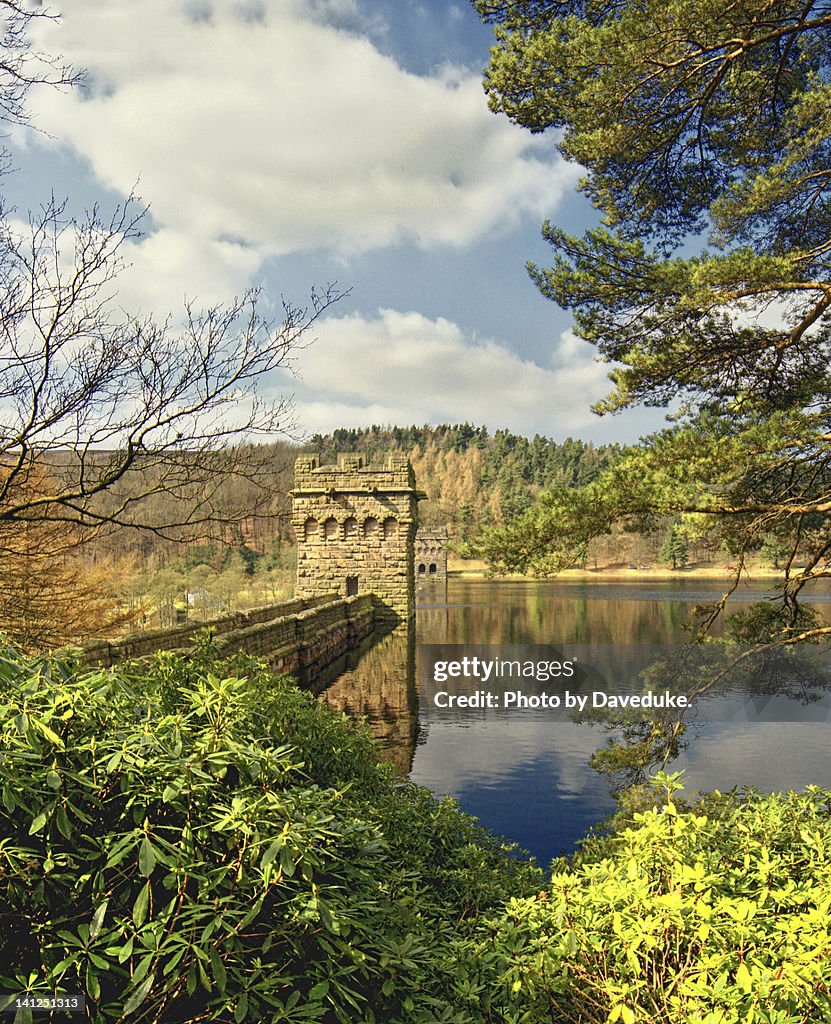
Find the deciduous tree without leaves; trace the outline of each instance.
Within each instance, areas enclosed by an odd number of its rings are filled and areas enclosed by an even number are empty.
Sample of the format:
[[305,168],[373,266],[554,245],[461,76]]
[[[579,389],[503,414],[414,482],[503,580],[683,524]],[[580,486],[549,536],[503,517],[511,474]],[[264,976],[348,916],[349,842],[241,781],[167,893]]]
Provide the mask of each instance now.
[[[257,511],[270,511],[273,452],[258,443],[293,429],[290,399],[263,397],[262,381],[279,388],[274,371],[290,369],[292,356],[307,342],[312,325],[341,295],[333,285],[313,294],[305,308],[285,302],[275,310],[255,287],[229,303],[186,307],[182,316],[160,320],[126,313],[118,303],[118,279],[129,242],[138,237],[145,210],[138,199],[132,196],[109,215],[96,208],[77,220],[67,215],[67,205],[51,197],[40,210],[22,218],[0,205],[0,551],[5,566],[34,559],[33,541],[48,537],[50,557],[59,541],[69,548],[102,529],[133,525],[175,538],[186,529],[210,535]],[[80,76],[59,59],[32,51],[27,40],[34,19],[52,16],[17,0],[0,0],[0,121],[27,123],[26,95],[35,85],[71,85]],[[17,629],[0,610],[0,628],[14,635]]]

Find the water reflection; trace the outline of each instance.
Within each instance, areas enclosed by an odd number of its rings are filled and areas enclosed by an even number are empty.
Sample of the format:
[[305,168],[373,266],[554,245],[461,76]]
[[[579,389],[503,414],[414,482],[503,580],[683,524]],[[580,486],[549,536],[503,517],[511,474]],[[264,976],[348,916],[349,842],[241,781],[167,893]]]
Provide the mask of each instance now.
[[[546,710],[438,709],[417,662],[423,644],[502,644],[591,645],[608,650],[608,672],[638,645],[676,644],[684,640],[691,606],[718,599],[722,590],[717,581],[585,583],[450,580],[446,595],[422,595],[416,622],[416,639],[388,637],[327,691],[327,700],[352,714],[366,716],[390,758],[415,780],[439,794],[450,794],[491,829],[513,838],[544,861],[564,850],[569,853],[587,830],[614,809],[608,781],[588,766],[593,754],[607,742],[602,722],[587,716],[584,722],[554,720]],[[717,704],[717,697],[690,723],[685,746],[671,767],[686,769],[690,790],[752,785],[764,790],[801,787],[809,782],[828,784],[827,724],[811,704],[789,718],[783,707],[772,709],[779,721],[766,723]],[[741,589],[744,603],[765,599],[765,586],[751,585]],[[817,599],[827,605],[828,593]]]
[[418,733],[418,699],[415,686],[415,635],[412,627],[404,625],[391,632],[376,643],[369,645],[340,672],[336,680],[327,687],[321,696],[329,705],[357,719],[365,719],[384,756],[404,775],[411,771]]
[[560,583],[549,581],[454,581],[449,583],[446,633],[436,629],[436,609],[420,610],[417,618],[418,642],[423,643],[543,643],[575,643],[579,644],[676,642],[684,638],[691,606],[716,599],[721,592],[698,585],[690,588],[639,584]]

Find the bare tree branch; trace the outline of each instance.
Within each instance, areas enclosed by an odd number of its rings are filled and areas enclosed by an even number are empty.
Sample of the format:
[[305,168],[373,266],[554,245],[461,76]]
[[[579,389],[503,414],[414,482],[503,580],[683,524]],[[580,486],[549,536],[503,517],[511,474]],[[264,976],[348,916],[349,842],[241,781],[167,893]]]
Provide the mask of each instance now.
[[257,510],[236,504],[228,480],[241,479],[266,486],[268,454],[260,459],[255,441],[290,434],[294,426],[291,401],[283,397],[270,401],[262,396],[262,385],[275,386],[275,372],[288,370],[318,318],[341,296],[334,285],[312,294],[307,308],[285,303],[277,321],[263,314],[261,294],[254,288],[229,303],[204,308],[186,307],[181,325],[125,315],[114,302],[124,243],[137,235],[144,211],[133,197],[106,219],[95,209],[80,223],[67,219],[63,207],[52,199],[30,222],[26,235],[16,234],[6,223],[0,234],[0,524],[60,522],[88,529],[127,524],[169,534],[170,529],[239,519]]

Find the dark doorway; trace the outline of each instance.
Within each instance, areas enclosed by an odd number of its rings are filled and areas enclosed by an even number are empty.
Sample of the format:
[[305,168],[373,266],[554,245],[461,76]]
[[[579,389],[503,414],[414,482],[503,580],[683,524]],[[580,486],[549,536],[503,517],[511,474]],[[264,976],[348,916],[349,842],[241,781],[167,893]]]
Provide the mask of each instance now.
[[346,593],[347,597],[356,596],[358,595],[358,576],[348,576],[346,579]]

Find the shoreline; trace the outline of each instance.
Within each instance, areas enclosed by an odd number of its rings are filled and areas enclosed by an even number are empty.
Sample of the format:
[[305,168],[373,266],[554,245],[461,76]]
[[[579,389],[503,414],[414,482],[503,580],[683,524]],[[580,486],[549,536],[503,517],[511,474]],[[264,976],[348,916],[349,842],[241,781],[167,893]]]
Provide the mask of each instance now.
[[[608,566],[595,569],[566,569],[555,575],[540,577],[518,573],[489,575],[485,563],[476,561],[466,562],[454,560],[448,565],[447,575],[451,579],[525,581],[554,580],[571,581],[625,581],[640,582],[660,580],[679,581],[687,579],[707,580],[728,583],[735,581],[735,573],[722,566],[696,566],[686,569],[675,569],[660,567],[631,569],[624,566]],[[774,581],[783,579],[783,572],[767,566],[756,565],[743,568],[740,582]]]

